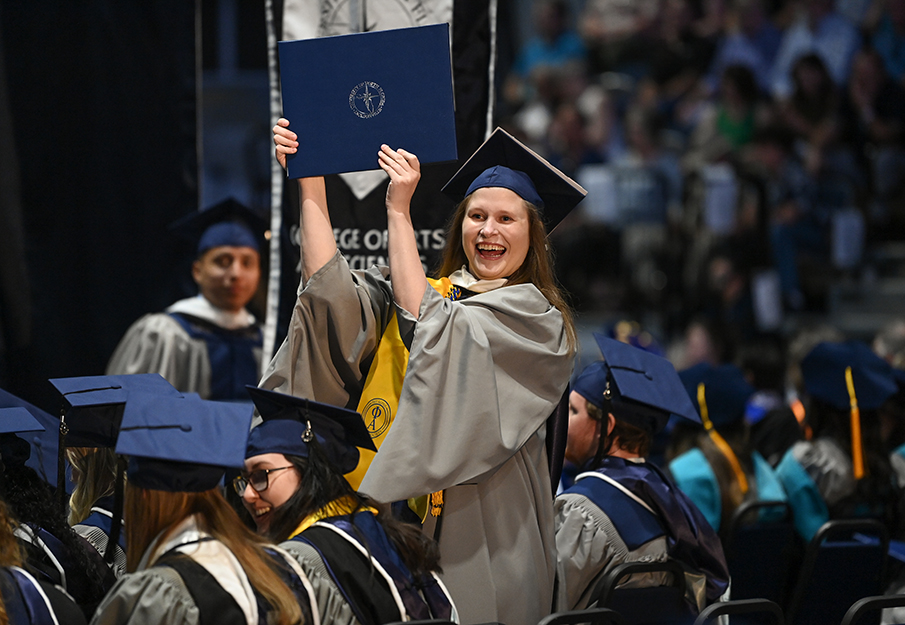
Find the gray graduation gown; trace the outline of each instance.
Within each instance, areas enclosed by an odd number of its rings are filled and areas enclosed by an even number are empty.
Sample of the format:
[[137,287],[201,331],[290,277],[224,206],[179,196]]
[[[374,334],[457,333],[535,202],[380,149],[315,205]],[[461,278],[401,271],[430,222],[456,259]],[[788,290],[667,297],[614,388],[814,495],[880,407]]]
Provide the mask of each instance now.
[[[544,444],[545,424],[568,382],[573,364],[561,315],[532,284],[507,286],[457,302],[448,301],[427,287],[416,320],[394,304],[387,268],[373,268],[365,272],[352,272],[339,252],[300,289],[287,337],[263,376],[261,387],[355,409],[380,336],[395,309],[404,340],[411,340],[410,356],[395,421],[361,486],[361,491],[385,503],[446,489],[440,545],[443,580],[456,603],[462,623],[497,621],[513,624],[537,622],[551,610],[555,562],[551,487]],[[429,519],[424,531],[434,529]]]

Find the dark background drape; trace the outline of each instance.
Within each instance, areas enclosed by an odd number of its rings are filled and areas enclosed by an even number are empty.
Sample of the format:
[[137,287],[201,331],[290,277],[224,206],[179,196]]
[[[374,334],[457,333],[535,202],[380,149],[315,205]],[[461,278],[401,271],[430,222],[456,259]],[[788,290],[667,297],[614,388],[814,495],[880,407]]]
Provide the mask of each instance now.
[[0,255],[3,268],[0,278],[0,386],[55,413],[58,407],[48,377],[102,374],[108,357],[129,324],[146,312],[159,310],[184,294],[172,276],[184,270],[184,261],[175,251],[166,224],[198,208],[198,179],[196,93],[196,3],[179,0],[145,2],[5,0],[0,5]]

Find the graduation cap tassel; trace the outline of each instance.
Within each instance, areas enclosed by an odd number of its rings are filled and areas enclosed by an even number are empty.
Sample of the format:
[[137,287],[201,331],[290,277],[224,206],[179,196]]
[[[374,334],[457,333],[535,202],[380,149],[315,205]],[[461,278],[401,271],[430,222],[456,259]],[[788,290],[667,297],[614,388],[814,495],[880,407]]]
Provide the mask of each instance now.
[[705,398],[705,383],[699,383],[697,389],[697,396],[702,422],[709,436],[718,448],[728,460],[736,477],[742,495],[747,494],[749,487],[747,479],[737,457],[729,445],[725,440],[715,429],[710,419]]
[[64,455],[66,435],[69,433],[69,427],[65,421],[65,408],[61,408],[58,444],[57,473],[57,494],[61,510],[65,512],[67,503],[65,481],[66,483],[66,464]]
[[122,528],[121,523],[123,514],[124,500],[124,482],[126,467],[126,459],[122,456],[117,456],[116,471],[111,527],[104,556],[105,561],[109,564],[113,563],[116,550]]
[[850,400],[850,424],[851,430],[852,452],[853,473],[856,480],[862,479],[865,474],[865,468],[863,456],[863,448],[861,438],[860,413],[855,392],[852,373],[852,369],[849,365],[845,371],[845,376],[847,388]]

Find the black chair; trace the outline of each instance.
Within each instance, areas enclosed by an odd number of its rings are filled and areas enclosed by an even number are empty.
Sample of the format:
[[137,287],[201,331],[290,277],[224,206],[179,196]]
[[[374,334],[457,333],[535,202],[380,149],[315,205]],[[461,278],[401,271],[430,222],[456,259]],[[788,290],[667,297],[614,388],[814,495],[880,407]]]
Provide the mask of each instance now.
[[[626,625],[647,625],[688,624],[692,623],[696,615],[685,599],[685,578],[683,568],[675,560],[667,560],[662,562],[627,562],[616,567],[598,582],[589,599],[589,604],[614,610],[622,616]],[[660,573],[666,574],[667,581],[665,585],[640,588],[619,588],[618,584],[631,574]]]
[[794,528],[791,509],[788,503],[781,501],[753,501],[742,504],[734,513],[723,536],[724,550],[731,579],[731,599],[766,599],[784,606],[792,574],[800,539]]
[[729,621],[734,624],[740,622],[748,623],[755,622],[769,622],[780,625],[784,623],[782,610],[776,603],[765,599],[744,599],[713,603],[703,609],[695,621],[693,625],[704,625],[725,615],[744,615],[749,616],[753,614],[770,617],[765,620],[761,619],[754,620],[747,618],[742,620],[733,618]]
[[890,595],[886,596],[874,596],[861,599],[855,602],[847,611],[840,625],[854,625],[860,622],[862,618],[867,612],[882,610],[888,608],[905,607],[905,595]]
[[583,610],[561,612],[552,614],[542,619],[538,625],[576,625],[580,624],[599,625],[624,625],[625,621],[619,614],[612,610],[604,608],[588,608]]
[[840,622],[851,605],[859,599],[880,594],[888,546],[888,535],[884,526],[876,520],[832,520],[823,525],[807,546],[801,570],[785,611],[787,621],[795,625],[823,625]]

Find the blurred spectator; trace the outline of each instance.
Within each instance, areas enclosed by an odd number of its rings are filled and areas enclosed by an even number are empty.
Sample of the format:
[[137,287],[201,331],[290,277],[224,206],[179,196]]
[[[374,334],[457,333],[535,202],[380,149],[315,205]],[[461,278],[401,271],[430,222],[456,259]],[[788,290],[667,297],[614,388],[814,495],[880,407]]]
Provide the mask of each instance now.
[[595,74],[610,71],[625,72],[637,77],[642,73],[637,68],[643,64],[646,49],[652,39],[661,0],[587,0],[579,21],[579,30],[589,49],[590,71]]
[[888,362],[896,369],[905,369],[905,318],[899,318],[885,325],[875,337],[872,344],[872,348],[875,353]]
[[827,247],[827,226],[812,205],[815,189],[814,183],[793,153],[791,138],[785,130],[775,127],[767,127],[757,133],[752,143],[752,166],[762,177],[765,190],[765,199],[770,221],[770,235],[773,260],[779,274],[782,294],[788,307],[794,310],[801,310],[806,303],[799,282],[798,261],[800,252],[823,252]]
[[840,132],[839,113],[839,94],[823,62],[817,54],[809,53],[799,58],[792,67],[792,96],[779,104],[780,119],[801,143],[805,167],[812,176],[817,176],[823,167],[825,154],[838,138]]
[[905,84],[905,0],[887,0],[886,6],[872,39],[872,44],[882,58],[887,73],[899,84]]
[[534,143],[542,139],[554,111],[563,97],[563,91],[570,81],[577,80],[579,84],[573,92],[565,95],[565,101],[573,101],[584,87],[586,50],[581,39],[570,25],[569,3],[565,0],[544,0],[535,7],[535,34],[523,47],[517,57],[504,87],[504,99],[513,112],[520,110],[521,121],[520,125]]
[[566,0],[544,0],[536,5],[535,16],[536,35],[525,44],[515,62],[513,72],[524,80],[541,68],[558,69],[571,64],[584,66],[586,51],[583,41],[571,27],[569,5]]
[[719,45],[710,69],[708,82],[711,89],[716,90],[718,81],[730,65],[741,65],[748,68],[754,75],[758,86],[763,92],[768,92],[770,87],[770,73],[781,39],[781,32],[771,21],[765,12],[763,0],[736,0],[728,14],[728,23],[724,39]]
[[753,303],[748,272],[739,265],[738,256],[730,246],[726,245],[714,250],[707,265],[707,286],[702,313],[708,318],[716,320],[719,325],[729,330],[733,344],[738,344],[742,341],[752,339],[756,332]]
[[902,143],[905,136],[905,92],[901,86],[889,78],[884,69],[881,57],[875,50],[863,49],[856,55],[853,65],[853,71],[842,106],[842,115],[844,138],[851,147],[862,169],[870,173],[874,217],[881,220],[888,213],[887,205],[902,194],[905,175],[905,148]]
[[771,73],[772,93],[779,98],[788,98],[792,91],[792,69],[796,61],[805,54],[812,52],[820,56],[836,85],[841,86],[848,79],[852,58],[860,43],[860,37],[854,25],[834,10],[832,0],[805,0],[805,10],[784,34]]
[[663,146],[661,140],[663,125],[662,117],[652,110],[633,106],[626,115],[625,126],[628,151],[613,163],[619,166],[645,168],[651,172],[662,182],[665,200],[665,215],[670,215],[677,218],[681,212],[683,177],[677,155]]
[[570,176],[574,176],[578,168],[584,165],[599,163],[603,162],[602,155],[591,147],[588,138],[585,119],[575,104],[568,102],[564,102],[558,107],[548,128],[543,153],[549,162]]
[[719,95],[717,101],[706,105],[691,135],[688,147],[683,157],[683,166],[686,171],[695,170],[706,164],[718,161],[736,152],[752,140],[758,116],[757,106],[759,99],[758,88],[752,71],[744,65],[729,65],[723,71],[719,86]]

